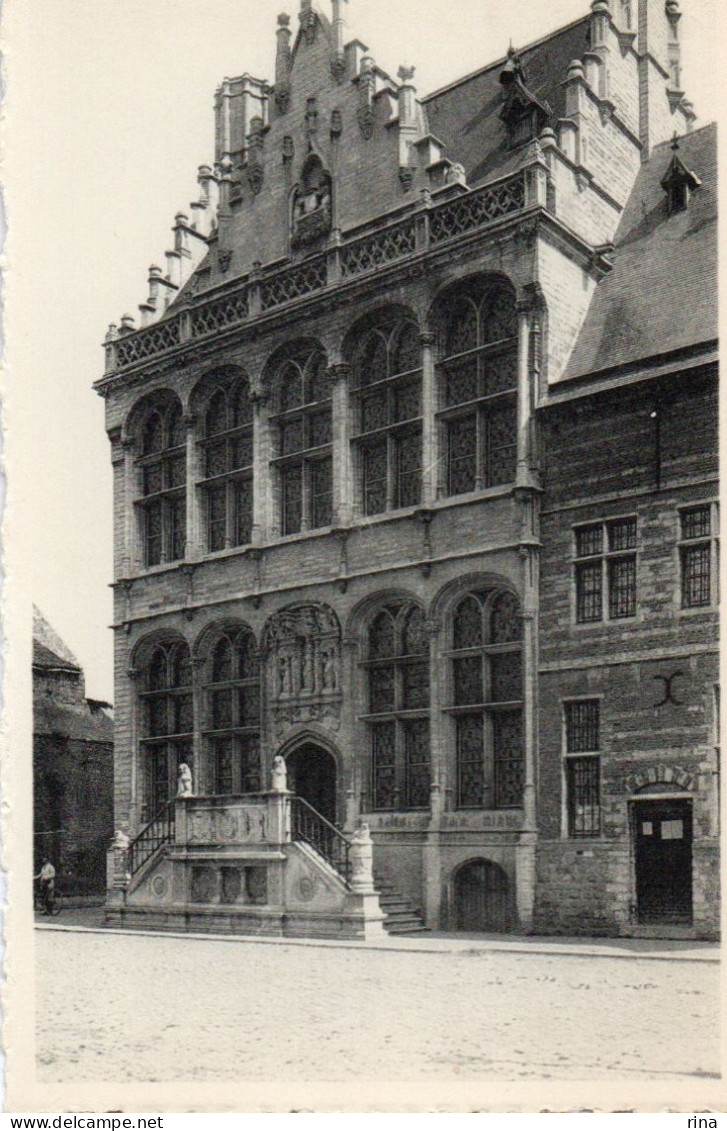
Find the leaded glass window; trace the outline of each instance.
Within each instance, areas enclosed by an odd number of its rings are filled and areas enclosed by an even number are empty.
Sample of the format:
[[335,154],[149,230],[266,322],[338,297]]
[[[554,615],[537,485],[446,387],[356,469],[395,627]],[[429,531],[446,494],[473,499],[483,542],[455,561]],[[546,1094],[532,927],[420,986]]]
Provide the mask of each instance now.
[[332,424],[331,391],[325,354],[315,345],[303,342],[288,348],[283,358],[279,361],[272,378],[275,401],[273,423],[277,433],[277,457],[275,461],[280,492],[280,526],[283,536],[332,525]]
[[145,785],[142,803],[142,820],[151,820],[175,793],[179,766],[183,761],[192,766],[193,712],[192,683],[192,667],[188,646],[182,640],[156,646],[143,673],[143,689],[141,693],[141,747],[143,752]]
[[680,554],[682,607],[686,609],[710,606],[713,602],[718,572],[717,506],[712,504],[703,504],[680,511]]
[[600,790],[600,700],[584,699],[565,702],[564,707],[565,766],[566,810],[569,836],[574,838],[599,836],[601,827]]
[[222,633],[212,648],[207,662],[205,732],[211,763],[213,790],[218,794],[258,793],[262,784],[260,758],[260,665],[254,637],[245,628]]
[[484,279],[466,283],[447,299],[440,371],[440,418],[446,439],[446,458],[442,490],[450,496],[510,483],[515,476],[517,432],[517,326],[514,295],[511,287],[505,281]]
[[208,398],[204,414],[204,437],[202,443],[203,478],[201,482],[206,516],[206,542],[209,553],[249,544],[252,539],[253,511],[253,404],[247,379],[240,379],[232,383],[226,382],[215,389]]
[[521,808],[524,765],[522,718],[523,681],[522,662],[522,622],[519,602],[515,594],[494,590],[482,590],[467,594],[458,602],[452,616],[451,684],[452,688],[450,713],[453,717],[457,762],[457,803],[460,808]]
[[418,606],[405,602],[388,604],[378,611],[369,624],[366,667],[368,687],[368,714],[371,748],[371,776],[372,806],[374,810],[427,808],[429,804],[430,781],[429,714],[430,694],[429,671],[429,639],[422,611]]
[[149,411],[140,429],[137,462],[141,494],[137,501],[143,547],[144,564],[149,567],[184,559],[186,539],[186,437],[181,406],[177,400],[161,401]]
[[637,610],[637,519],[633,516],[603,522],[591,523],[574,529],[575,550],[574,576],[575,580],[575,606],[577,623],[594,623],[635,617]]
[[364,514],[372,515],[395,509],[419,505],[421,498],[422,459],[422,388],[421,373],[422,359],[418,328],[415,323],[386,312],[364,331],[355,348],[353,359],[353,387],[355,392],[358,421],[357,444],[361,468],[361,501]]

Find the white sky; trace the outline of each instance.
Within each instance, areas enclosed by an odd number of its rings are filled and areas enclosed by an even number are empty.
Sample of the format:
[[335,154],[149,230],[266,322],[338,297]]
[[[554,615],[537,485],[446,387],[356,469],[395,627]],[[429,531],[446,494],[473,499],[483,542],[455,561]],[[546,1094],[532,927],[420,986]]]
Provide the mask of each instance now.
[[[213,158],[213,94],[222,77],[246,72],[273,80],[276,16],[285,9],[295,18],[300,0],[5,0],[9,260],[7,360],[11,370],[5,417],[11,462],[8,502],[16,517],[12,536],[22,542],[23,553],[11,556],[10,569],[22,571],[32,598],[85,667],[88,695],[112,699],[111,500],[111,477],[102,401],[90,387],[102,372],[102,340],[107,326],[146,299],[146,271],[151,262],[163,266],[173,217],[196,196],[196,167]],[[423,95],[505,54],[510,39],[519,47],[588,12],[587,0],[349,0],[347,37],[363,39],[379,64],[394,75],[402,62],[416,64],[418,91]],[[717,0],[682,0],[683,82],[703,124],[716,117],[714,76],[718,75]]]

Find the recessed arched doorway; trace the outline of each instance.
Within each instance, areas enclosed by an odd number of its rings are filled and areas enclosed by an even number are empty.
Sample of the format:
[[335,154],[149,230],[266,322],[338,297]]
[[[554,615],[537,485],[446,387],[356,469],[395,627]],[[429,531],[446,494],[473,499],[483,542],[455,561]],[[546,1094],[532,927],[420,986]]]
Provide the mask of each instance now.
[[305,742],[286,755],[288,788],[306,801],[331,823],[336,823],[336,786],[337,772],[335,759],[326,749],[313,742]]
[[454,882],[454,911],[455,929],[465,931],[492,932],[505,932],[511,929],[513,921],[512,895],[508,876],[498,864],[486,859],[475,859],[458,868]]

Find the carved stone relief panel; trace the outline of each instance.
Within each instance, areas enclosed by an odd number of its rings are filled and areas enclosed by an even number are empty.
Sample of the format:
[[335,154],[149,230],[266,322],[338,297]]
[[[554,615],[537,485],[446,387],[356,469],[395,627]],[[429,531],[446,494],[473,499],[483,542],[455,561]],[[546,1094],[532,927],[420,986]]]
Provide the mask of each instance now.
[[327,605],[307,604],[282,609],[268,621],[264,647],[266,656],[268,695],[274,729],[279,730],[301,722],[321,722],[337,727],[340,720],[341,688],[341,630],[336,614]]

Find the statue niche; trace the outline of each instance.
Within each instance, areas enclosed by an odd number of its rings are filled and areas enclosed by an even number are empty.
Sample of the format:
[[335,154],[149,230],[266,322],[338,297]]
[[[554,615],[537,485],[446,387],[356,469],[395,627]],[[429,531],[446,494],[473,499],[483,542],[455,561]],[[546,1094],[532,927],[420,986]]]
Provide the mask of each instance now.
[[317,155],[310,154],[303,167],[300,184],[296,188],[293,199],[292,229],[291,242],[293,248],[305,247],[317,242],[330,232],[332,221],[331,198],[331,180]]
[[336,615],[328,606],[311,604],[286,608],[273,615],[268,624],[265,641],[269,697],[276,729],[302,722],[325,721],[337,728],[340,717],[341,687],[341,631]]

